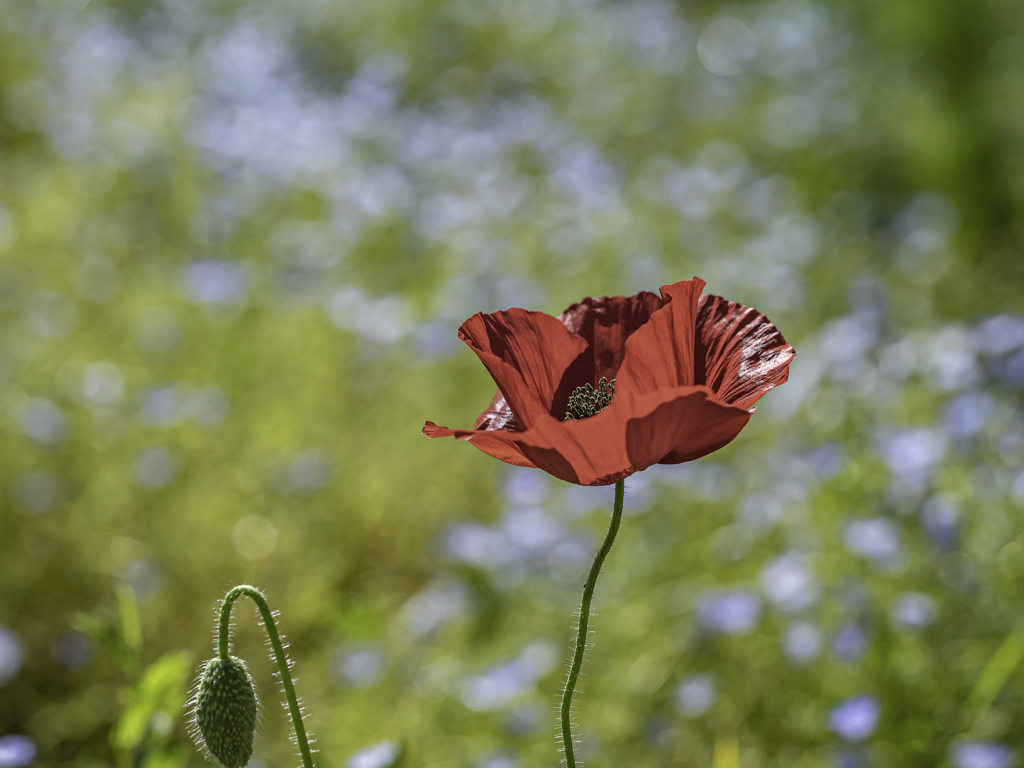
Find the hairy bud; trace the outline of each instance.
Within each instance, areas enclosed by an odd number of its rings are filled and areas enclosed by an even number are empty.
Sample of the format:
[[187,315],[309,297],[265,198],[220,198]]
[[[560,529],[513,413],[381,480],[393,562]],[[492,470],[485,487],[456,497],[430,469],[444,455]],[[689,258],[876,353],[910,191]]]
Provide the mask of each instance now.
[[244,662],[233,656],[211,659],[203,666],[194,700],[195,723],[208,751],[226,768],[243,768],[252,756],[257,714],[257,698],[252,678]]

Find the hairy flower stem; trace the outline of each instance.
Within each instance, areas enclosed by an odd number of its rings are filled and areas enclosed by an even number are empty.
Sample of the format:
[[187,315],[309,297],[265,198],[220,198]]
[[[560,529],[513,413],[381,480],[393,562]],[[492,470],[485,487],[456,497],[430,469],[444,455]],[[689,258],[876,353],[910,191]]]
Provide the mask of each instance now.
[[242,585],[234,588],[228,592],[221,607],[218,640],[218,650],[220,658],[225,659],[229,658],[230,632],[230,616],[232,607],[237,598],[244,595],[253,600],[259,610],[269,637],[282,682],[290,713],[292,717],[297,741],[301,754],[304,768],[314,768],[300,709],[294,689],[289,667],[289,663],[276,628],[273,614],[260,590],[250,585]]
[[595,558],[585,584],[579,619],[579,623],[573,657],[561,703],[561,722],[562,738],[565,749],[565,757],[568,768],[576,768],[570,719],[573,695],[586,647],[587,632],[591,603],[599,574],[603,564],[615,540],[621,520],[624,497],[624,480],[619,480],[615,487],[615,498],[611,523],[603,543]]

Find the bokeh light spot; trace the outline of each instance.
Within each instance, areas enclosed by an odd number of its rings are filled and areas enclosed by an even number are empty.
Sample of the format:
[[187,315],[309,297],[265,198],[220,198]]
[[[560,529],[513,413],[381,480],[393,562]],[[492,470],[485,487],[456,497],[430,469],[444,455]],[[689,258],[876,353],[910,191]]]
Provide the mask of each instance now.
[[757,52],[757,41],[750,29],[740,21],[732,18],[723,17],[714,20],[704,29],[698,41],[698,53],[701,61],[706,69],[716,75],[727,76],[739,74],[749,67]]
[[233,530],[232,539],[237,552],[244,558],[251,561],[261,560],[272,554],[276,548],[278,541],[278,530],[271,521],[262,516],[252,515],[243,518],[237,522]]

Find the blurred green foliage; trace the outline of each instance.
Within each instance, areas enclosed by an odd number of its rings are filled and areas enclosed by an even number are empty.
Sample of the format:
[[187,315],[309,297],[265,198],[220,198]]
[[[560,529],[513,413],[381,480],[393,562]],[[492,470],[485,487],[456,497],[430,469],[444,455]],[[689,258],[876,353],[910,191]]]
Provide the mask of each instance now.
[[[585,763],[597,766],[937,766],[973,767],[962,745],[1020,749],[1021,675],[1024,336],[1024,6],[1014,0],[691,3],[506,0],[254,3],[3,1],[0,10],[0,735],[28,735],[42,765],[200,765],[182,722],[185,679],[205,653],[215,603],[234,583],[257,583],[280,611],[322,764],[366,768],[383,767],[406,746],[408,766],[502,768],[556,765],[554,708],[580,587],[611,501],[600,489],[573,489],[501,465],[464,444],[423,440],[422,420],[467,427],[494,393],[488,374],[454,335],[469,314],[517,305],[555,313],[584,295],[623,294],[700,274],[713,291],[765,311],[798,350],[791,383],[769,394],[736,444],[691,466],[647,471],[627,484],[627,518],[598,590],[595,642],[579,702]],[[295,762],[257,623],[239,610],[235,653],[249,662],[268,709],[255,757],[267,766]]]

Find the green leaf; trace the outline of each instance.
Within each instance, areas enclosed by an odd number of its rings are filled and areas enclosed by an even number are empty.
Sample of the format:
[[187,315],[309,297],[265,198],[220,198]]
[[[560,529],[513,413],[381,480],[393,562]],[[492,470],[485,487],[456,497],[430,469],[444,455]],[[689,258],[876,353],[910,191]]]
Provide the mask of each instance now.
[[128,648],[123,637],[120,622],[111,618],[104,620],[85,613],[74,613],[71,619],[71,625],[76,629],[92,638],[103,651],[108,654],[121,671],[128,677],[132,678],[137,670],[138,662],[137,654]]
[[126,647],[134,653],[136,657],[141,653],[142,641],[141,623],[134,593],[131,587],[126,584],[119,584],[117,590],[118,601],[121,621],[121,631]]
[[[185,690],[192,666],[191,655],[187,652],[173,652],[165,655],[148,667],[139,682],[129,690],[126,707],[115,727],[112,737],[113,747],[122,750],[136,749],[154,729],[154,723],[162,735],[166,735],[180,717],[186,696]],[[170,717],[170,727],[166,726]]]

